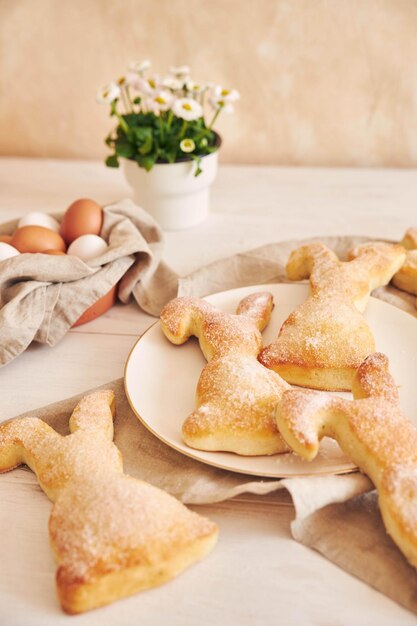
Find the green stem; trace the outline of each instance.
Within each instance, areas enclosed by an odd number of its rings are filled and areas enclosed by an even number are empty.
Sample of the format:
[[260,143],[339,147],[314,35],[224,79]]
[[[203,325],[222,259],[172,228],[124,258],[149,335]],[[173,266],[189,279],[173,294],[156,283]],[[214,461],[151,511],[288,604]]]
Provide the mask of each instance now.
[[159,121],[160,130],[161,140],[162,145],[164,142],[164,123],[161,115],[160,114]]
[[168,115],[166,127],[168,133],[170,130],[173,119],[173,114],[172,110],[169,110]]
[[213,126],[216,121],[218,116],[219,116],[221,109],[221,107],[217,109],[214,115],[210,124],[209,123],[208,130],[210,130],[211,131]]
[[130,94],[129,89],[130,88],[126,87],[126,94],[128,102],[130,106],[130,112],[134,113],[134,108],[132,100]]
[[179,135],[179,137],[180,141],[183,137],[185,133],[186,129],[188,125],[188,122],[185,120],[183,120],[181,129]]
[[127,100],[126,93],[124,87],[121,87],[121,98],[123,102],[124,110],[125,108],[125,113],[129,113],[130,112],[129,107],[128,98]]
[[125,133],[127,135],[129,131],[129,127],[125,120],[124,120],[122,116],[117,110],[117,101],[113,101],[111,104],[111,110],[113,114],[117,117],[120,126]]

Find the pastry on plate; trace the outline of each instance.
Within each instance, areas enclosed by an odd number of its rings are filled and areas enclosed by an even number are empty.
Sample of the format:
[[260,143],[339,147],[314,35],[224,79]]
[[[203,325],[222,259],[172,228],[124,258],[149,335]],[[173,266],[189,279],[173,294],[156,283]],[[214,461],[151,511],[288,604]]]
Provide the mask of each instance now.
[[0,425],[0,472],[6,472],[25,462],[35,473],[41,487],[54,504],[49,521],[50,541],[58,563],[56,578],[57,593],[62,606],[67,613],[78,613],[99,607],[142,590],[164,583],[207,554],[214,546],[217,536],[217,527],[209,520],[189,510],[172,496],[146,483],[124,474],[121,455],[113,440],[114,394],[110,391],[100,391],[84,397],[75,409],[70,419],[70,435],[62,436],[40,419],[30,417],[12,420]]
[[361,470],[368,475],[377,489],[381,514],[388,533],[413,566],[417,568],[417,428],[401,411],[397,387],[388,369],[388,360],[383,354],[374,353],[361,364],[355,377],[352,390],[354,401],[317,392],[304,390],[290,390],[284,393],[280,404],[277,408],[277,424],[286,441],[297,454],[310,461],[317,455],[320,439],[327,436],[336,440],[342,449]]
[[[397,287],[414,295],[417,295],[417,228],[409,228],[406,232],[400,244],[407,249],[406,259],[402,267],[393,278],[393,284]],[[417,308],[417,298],[415,303]]]
[[417,228],[413,227],[411,227],[405,233],[403,238],[400,243],[402,246],[408,250],[412,250],[417,249]]
[[206,301],[195,298],[177,298],[169,302],[161,313],[161,326],[164,333],[171,342],[178,345],[187,341],[191,335],[198,337],[202,351],[208,361],[201,374],[197,385],[195,410],[185,419],[182,430],[183,439],[188,446],[202,450],[234,452],[243,455],[267,455],[289,451],[277,429],[275,421],[275,409],[283,391],[289,387],[276,373],[266,369],[258,362],[257,357],[262,346],[262,331],[269,321],[273,306],[272,295],[266,292],[250,294],[240,302],[235,315],[220,311]]
[[[406,232],[400,244],[406,249],[406,254],[404,262],[402,266],[394,275],[391,282],[398,288],[411,294],[417,295],[417,228],[409,228]],[[348,255],[348,258],[352,259],[356,257],[360,251],[372,246],[387,246],[386,242],[373,242],[360,244],[351,250]],[[417,307],[417,299],[416,304]]]
[[262,350],[259,359],[262,364],[280,374],[288,383],[316,389],[345,391],[351,389],[352,380],[359,365],[375,348],[373,335],[362,314],[372,290],[387,283],[403,264],[406,253],[401,245],[386,244],[360,249],[356,258],[348,262],[341,262],[334,253],[322,243],[315,243],[295,249],[291,254],[286,269],[290,280],[310,279],[310,296],[286,320],[280,330],[277,340]]

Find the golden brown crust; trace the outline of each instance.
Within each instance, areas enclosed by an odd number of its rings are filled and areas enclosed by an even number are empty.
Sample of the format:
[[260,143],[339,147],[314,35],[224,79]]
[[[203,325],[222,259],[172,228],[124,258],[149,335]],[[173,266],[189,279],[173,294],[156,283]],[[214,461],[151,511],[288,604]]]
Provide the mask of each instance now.
[[114,394],[109,391],[100,391],[83,398],[74,411],[70,420],[71,435],[62,437],[38,418],[25,418],[0,425],[0,470],[4,471],[22,463],[27,463],[36,473],[41,486],[54,503],[49,522],[50,541],[59,565],[56,580],[58,596],[64,609],[70,613],[77,613],[95,608],[170,579],[211,550],[217,538],[217,528],[212,522],[190,511],[174,498],[154,487],[124,474],[120,452],[113,443]]
[[413,227],[411,227],[405,233],[403,238],[400,243],[404,248],[408,250],[412,250],[417,249],[417,228]]
[[403,267],[394,275],[392,282],[398,288],[414,295],[417,295],[417,250],[411,250],[407,252],[405,261]]
[[325,390],[349,390],[356,370],[360,364],[375,348],[373,336],[362,314],[371,291],[378,286],[386,284],[402,264],[405,256],[403,248],[396,244],[377,244],[358,249],[355,258],[349,262],[340,262],[334,253],[323,244],[315,243],[296,249],[290,256],[287,266],[288,277],[292,279],[310,278],[311,296],[291,314],[281,327],[277,340],[262,350],[259,357],[261,363],[279,374],[290,383]]
[[174,343],[181,343],[193,333],[199,338],[201,348],[209,362],[202,372],[198,383],[196,397],[196,408],[185,420],[182,431],[184,442],[192,448],[214,451],[228,451],[243,455],[262,455],[286,452],[288,449],[277,429],[274,417],[276,404],[287,385],[278,375],[265,369],[256,359],[262,344],[261,330],[269,321],[273,306],[272,295],[266,292],[258,292],[248,296],[239,303],[236,315],[219,311],[204,301],[193,298],[178,298],[168,304],[161,314],[161,324],[163,332]]
[[381,513],[388,532],[411,563],[417,568],[417,428],[401,411],[397,387],[388,369],[388,360],[384,355],[377,353],[367,358],[359,368],[353,384],[354,402],[315,392],[290,390],[284,393],[280,404],[277,408],[277,424],[288,444],[299,454],[309,460],[316,456],[320,439],[325,436],[333,437],[355,464],[370,477],[378,490]]

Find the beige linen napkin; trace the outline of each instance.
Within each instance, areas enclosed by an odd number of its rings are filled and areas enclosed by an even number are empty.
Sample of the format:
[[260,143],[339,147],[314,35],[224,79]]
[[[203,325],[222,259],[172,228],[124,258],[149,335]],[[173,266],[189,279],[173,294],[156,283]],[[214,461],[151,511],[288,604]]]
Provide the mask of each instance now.
[[[411,567],[387,535],[380,516],[375,493],[369,480],[359,473],[342,476],[304,477],[281,480],[265,479],[229,472],[206,465],[183,455],[162,443],[139,422],[129,405],[124,392],[123,379],[99,387],[114,390],[116,398],[115,441],[122,453],[126,472],[167,491],[185,503],[192,504],[214,503],[247,492],[265,494],[281,488],[289,489],[295,506],[296,516],[292,524],[292,534],[297,541],[318,551],[330,560],[417,614],[417,578],[415,570]],[[90,392],[86,392],[39,409],[27,412],[20,417],[32,415],[41,418],[62,434],[67,434],[69,417],[79,399]],[[280,558],[278,547],[276,557]]]
[[[109,247],[103,254],[87,264],[76,257],[68,256],[57,257],[40,254],[23,254],[2,262],[0,273],[0,366],[7,363],[26,349],[31,341],[54,345],[60,340],[83,312],[121,280],[118,295],[122,302],[127,302],[132,294],[143,309],[156,315],[162,306],[161,301],[175,292],[177,277],[162,260],[163,237],[161,229],[149,215],[129,199],[104,207],[104,217],[101,235],[108,241]],[[0,234],[12,234],[17,226],[17,220],[0,226]]]

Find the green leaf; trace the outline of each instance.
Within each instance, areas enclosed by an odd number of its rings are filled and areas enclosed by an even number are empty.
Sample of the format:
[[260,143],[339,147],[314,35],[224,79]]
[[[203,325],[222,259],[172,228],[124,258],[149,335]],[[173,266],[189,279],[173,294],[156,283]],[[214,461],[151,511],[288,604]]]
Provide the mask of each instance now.
[[150,155],[136,155],[135,159],[141,168],[142,166],[146,171],[150,171],[154,165],[156,160],[156,156],[157,155],[154,154]]
[[135,146],[130,143],[127,138],[119,138],[115,143],[115,151],[118,156],[126,158],[131,158],[135,153]]
[[105,163],[107,167],[117,168],[119,167],[119,163],[118,159],[116,155],[111,155],[106,158]]
[[149,132],[145,138],[144,143],[140,146],[138,150],[141,155],[145,155],[150,153],[148,152],[151,152],[153,145],[153,141],[152,134],[150,133]]

